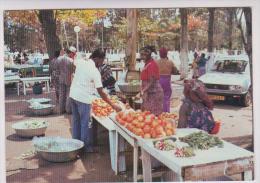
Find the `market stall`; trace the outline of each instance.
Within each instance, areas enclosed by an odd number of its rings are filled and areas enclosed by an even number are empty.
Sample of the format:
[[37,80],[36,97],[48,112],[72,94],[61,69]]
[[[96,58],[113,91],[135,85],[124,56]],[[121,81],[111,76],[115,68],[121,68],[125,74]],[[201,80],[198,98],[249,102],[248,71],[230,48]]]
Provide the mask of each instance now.
[[[161,132],[160,133],[161,129],[163,134],[164,132],[166,137],[167,136],[174,134],[174,127],[169,123],[165,123],[164,128],[161,125],[159,119],[157,123],[152,123],[152,122],[155,117],[154,115],[149,113],[150,112],[135,112],[131,109],[128,109],[130,110],[121,113],[115,114],[114,113],[110,115],[110,118],[114,121],[115,125],[116,133],[116,159],[115,157],[116,163],[115,162],[116,169],[116,173],[118,173],[118,168],[117,166],[123,163],[121,158],[120,160],[119,157],[119,149],[118,151],[119,145],[119,139],[122,138],[126,140],[133,148],[133,181],[137,182],[138,178],[138,148],[140,147],[139,140],[143,138],[144,138],[148,141],[152,138],[157,139],[155,138],[160,138]],[[158,126],[158,132],[157,134],[152,134],[152,137],[151,135],[147,133],[150,128],[157,126]],[[145,114],[147,118],[144,117]]]
[[[241,173],[243,176],[244,180],[252,180],[252,172],[254,164],[254,154],[244,149],[227,142],[205,132],[197,129],[177,129],[173,126],[168,126],[168,123],[163,124],[161,128],[159,123],[153,121],[158,121],[155,116],[154,120],[148,121],[149,117],[145,118],[141,117],[144,122],[156,126],[156,133],[145,129],[147,128],[139,122],[124,116],[120,118],[118,115],[113,114],[109,117],[115,122],[116,136],[116,148],[118,147],[118,140],[119,136],[125,139],[133,148],[133,181],[137,181],[138,177],[138,148],[141,147],[142,157],[143,177],[145,182],[149,182],[152,181],[152,175],[151,171],[152,167],[151,159],[154,158],[170,169],[171,173],[171,181],[194,181]],[[116,173],[117,171],[117,165],[121,163],[118,159],[118,150],[116,149]],[[208,172],[207,170],[214,170]],[[148,113],[148,115],[154,116]]]
[[[190,157],[180,157],[176,156],[176,150],[174,149],[166,151],[155,148],[153,141],[148,141],[144,139],[140,138],[138,142],[141,148],[142,152],[142,162],[144,182],[148,182],[152,181],[151,166],[151,157],[153,157],[169,168],[172,172],[171,181],[196,181],[203,180],[216,177],[235,174],[242,173],[244,180],[252,180],[252,172],[254,165],[254,154],[246,150],[232,144],[222,140],[223,144],[223,147],[214,147],[207,149],[199,150],[201,149],[194,150],[194,154],[191,154]],[[197,129],[178,129],[176,135],[174,135],[177,139],[191,134],[195,132],[201,131]]]

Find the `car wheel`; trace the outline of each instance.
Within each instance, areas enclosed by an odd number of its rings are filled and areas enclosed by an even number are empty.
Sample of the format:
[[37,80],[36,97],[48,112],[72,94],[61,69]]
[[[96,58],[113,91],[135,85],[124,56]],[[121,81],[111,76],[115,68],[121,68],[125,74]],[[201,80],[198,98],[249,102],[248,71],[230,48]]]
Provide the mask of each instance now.
[[245,107],[247,107],[251,105],[252,101],[252,96],[250,91],[248,91],[245,95],[241,97],[241,105]]

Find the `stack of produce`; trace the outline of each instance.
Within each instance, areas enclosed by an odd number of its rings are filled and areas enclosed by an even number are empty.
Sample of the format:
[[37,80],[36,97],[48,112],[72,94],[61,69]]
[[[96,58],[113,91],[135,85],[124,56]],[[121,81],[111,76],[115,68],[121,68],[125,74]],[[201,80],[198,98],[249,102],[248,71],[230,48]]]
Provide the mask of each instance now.
[[177,157],[190,157],[195,156],[195,154],[193,148],[189,147],[183,147],[181,148],[176,148],[175,155]]
[[163,151],[168,151],[172,150],[176,148],[176,145],[173,139],[166,139],[164,140],[160,140],[155,142],[154,145],[155,148]]
[[217,137],[212,136],[204,132],[200,131],[201,132],[196,132],[191,134],[184,137],[180,137],[179,140],[186,143],[191,147],[195,149],[206,150],[213,147],[217,146],[218,147],[223,147],[223,141],[221,140]]
[[163,112],[159,117],[161,119],[171,119],[178,120],[178,114],[174,113]]
[[171,113],[165,112],[161,114],[161,116],[160,114],[158,118],[164,121],[169,121],[173,122],[176,127],[177,127],[178,123],[178,114],[174,113]]
[[[104,117],[108,116],[114,111],[111,106],[104,101],[105,100],[99,99],[97,99],[92,102],[92,110],[95,115],[95,116],[100,117]],[[114,98],[109,99],[114,103],[117,103],[117,100]]]
[[147,139],[152,138],[159,138],[174,135],[175,133],[175,129],[174,124],[168,121],[164,121],[147,111],[146,112],[136,111],[132,111],[130,112],[121,112],[117,113],[116,118],[117,122],[124,126],[130,131],[137,135]]

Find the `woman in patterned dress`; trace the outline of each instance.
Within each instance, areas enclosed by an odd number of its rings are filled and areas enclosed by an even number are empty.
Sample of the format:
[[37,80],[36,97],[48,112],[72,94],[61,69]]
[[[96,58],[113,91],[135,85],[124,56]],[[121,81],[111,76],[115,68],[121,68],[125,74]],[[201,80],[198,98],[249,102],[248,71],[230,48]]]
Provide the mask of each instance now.
[[160,77],[159,68],[156,62],[152,59],[151,55],[153,52],[156,53],[155,48],[151,46],[147,46],[141,49],[141,58],[145,63],[145,65],[141,73],[141,77],[142,85],[141,94],[143,102],[142,105],[142,110],[145,111],[149,111],[154,114],[158,116],[159,115],[163,112],[163,97],[164,97],[162,88],[159,81]]
[[211,112],[209,111],[213,109],[213,103],[209,98],[206,92],[205,86],[204,85],[201,81],[194,79],[190,80],[186,80],[184,86],[184,92],[183,92],[185,97],[179,111],[179,117],[178,128],[197,128],[205,131],[209,133],[211,133],[217,130],[214,128],[217,128],[215,121]]

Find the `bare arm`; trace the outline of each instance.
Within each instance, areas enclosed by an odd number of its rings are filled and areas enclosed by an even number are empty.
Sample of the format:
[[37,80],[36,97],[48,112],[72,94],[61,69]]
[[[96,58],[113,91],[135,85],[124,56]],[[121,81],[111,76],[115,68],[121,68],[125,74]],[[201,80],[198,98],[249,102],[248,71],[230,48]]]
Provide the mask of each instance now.
[[179,110],[179,117],[178,124],[178,128],[186,128],[187,126],[187,118],[188,106],[184,104],[182,104]]
[[143,88],[141,92],[142,94],[148,90],[151,86],[155,80],[152,76],[149,80],[149,81],[145,88]]
[[103,88],[97,88],[97,90],[102,99],[106,102],[116,111],[117,111],[117,112],[122,110],[120,107],[112,103],[110,99],[109,99],[107,95],[103,90]]

